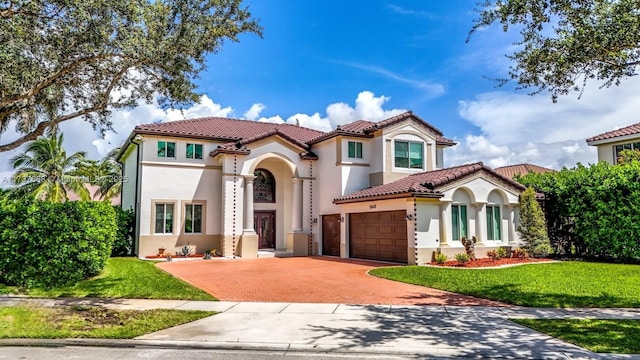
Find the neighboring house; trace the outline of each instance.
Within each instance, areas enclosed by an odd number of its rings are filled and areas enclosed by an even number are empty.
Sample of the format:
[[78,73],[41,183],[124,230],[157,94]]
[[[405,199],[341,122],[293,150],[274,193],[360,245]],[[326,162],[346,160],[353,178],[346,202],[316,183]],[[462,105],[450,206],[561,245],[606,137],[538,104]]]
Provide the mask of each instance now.
[[494,170],[501,175],[512,180],[516,175],[521,176],[526,175],[530,173],[539,173],[554,172],[555,170],[528,163],[524,163],[522,164],[511,165],[495,168]]
[[488,249],[517,244],[516,224],[519,196],[524,187],[479,163],[443,169],[443,151],[456,143],[444,137],[440,131],[410,111],[377,123],[361,120],[340,126],[336,130],[326,133],[290,124],[276,124],[221,118],[206,118],[137,126],[124,145],[118,158],[129,181],[123,184],[122,206],[136,211],[136,232],[135,253],[141,257],[157,254],[160,247],[174,251],[187,244],[195,246],[198,253],[215,247],[224,257],[256,258],[259,249],[276,249],[300,256],[316,254],[422,264],[431,261],[434,252],[441,251],[451,255],[464,251],[460,238],[474,236],[478,239],[477,254],[482,258]]
[[[89,184],[86,184],[85,186],[89,192],[92,201],[103,201],[97,193],[99,186]],[[68,201],[77,201],[81,199],[79,195],[72,191],[68,189]],[[110,203],[113,205],[121,205],[121,200],[119,196],[115,196],[110,199]]]
[[640,150],[640,122],[632,125],[615,130],[607,132],[601,134],[587,139],[586,141],[588,145],[595,146],[597,147],[598,155],[598,161],[605,161],[611,164],[617,164],[620,157],[620,152],[627,149],[632,150]]

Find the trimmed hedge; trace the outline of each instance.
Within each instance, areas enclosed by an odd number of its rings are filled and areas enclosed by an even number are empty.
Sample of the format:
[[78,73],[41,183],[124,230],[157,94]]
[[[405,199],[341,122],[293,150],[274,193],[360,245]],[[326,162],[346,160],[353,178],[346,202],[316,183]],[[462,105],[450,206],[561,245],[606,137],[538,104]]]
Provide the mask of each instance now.
[[546,215],[549,235],[556,253],[570,256],[627,262],[640,262],[640,162],[633,161],[623,165],[612,165],[602,162],[586,167],[580,164],[574,169],[563,169],[557,173],[529,174],[517,180],[526,185],[534,187],[537,191],[544,192],[547,198]]
[[117,234],[113,246],[111,254],[112,257],[116,257],[129,256],[133,255],[133,248],[134,228],[135,222],[133,210],[124,210],[119,206],[114,206],[117,225]]
[[115,212],[112,206],[105,202],[76,202],[54,203],[41,201],[19,200],[14,201],[0,200],[0,281],[7,285],[14,285],[26,287],[50,287],[73,283],[99,274],[104,268],[111,252],[117,229]]

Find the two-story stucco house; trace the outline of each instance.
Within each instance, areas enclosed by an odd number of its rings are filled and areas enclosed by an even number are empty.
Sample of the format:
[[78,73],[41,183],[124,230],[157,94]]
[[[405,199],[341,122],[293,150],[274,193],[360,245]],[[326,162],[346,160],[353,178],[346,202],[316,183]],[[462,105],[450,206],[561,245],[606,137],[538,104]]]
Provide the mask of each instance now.
[[376,123],[363,120],[340,126],[336,130],[326,133],[290,124],[276,124],[221,118],[206,118],[137,126],[124,145],[119,156],[127,182],[123,184],[122,207],[135,209],[136,219],[135,253],[141,257],[157,254],[159,248],[173,250],[190,243],[199,252],[215,248],[224,256],[257,257],[260,249],[274,249],[298,256],[325,255],[423,264],[430,261],[436,250],[452,255],[464,251],[460,238],[476,236],[478,256],[485,256],[487,249],[517,244],[516,226],[519,196],[524,186],[502,176],[480,163],[443,168],[444,151],[455,144],[434,127],[412,113],[408,112]]
[[597,147],[598,155],[598,161],[605,161],[611,164],[617,164],[620,157],[620,152],[624,150],[640,150],[640,123],[636,123],[619,129],[603,133],[587,139],[586,141],[588,145],[595,146]]

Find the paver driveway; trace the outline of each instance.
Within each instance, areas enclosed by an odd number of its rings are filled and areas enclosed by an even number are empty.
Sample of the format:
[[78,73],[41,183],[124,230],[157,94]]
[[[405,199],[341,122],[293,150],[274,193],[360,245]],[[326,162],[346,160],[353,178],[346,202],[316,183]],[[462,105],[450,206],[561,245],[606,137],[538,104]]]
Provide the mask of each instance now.
[[376,262],[319,257],[294,257],[292,258],[266,258],[260,259],[196,261],[179,261],[159,263],[160,268],[224,301],[288,302],[309,303],[385,304],[414,305],[466,305],[499,306],[503,304],[433,289],[378,278],[368,275],[367,271],[373,268],[390,265]]

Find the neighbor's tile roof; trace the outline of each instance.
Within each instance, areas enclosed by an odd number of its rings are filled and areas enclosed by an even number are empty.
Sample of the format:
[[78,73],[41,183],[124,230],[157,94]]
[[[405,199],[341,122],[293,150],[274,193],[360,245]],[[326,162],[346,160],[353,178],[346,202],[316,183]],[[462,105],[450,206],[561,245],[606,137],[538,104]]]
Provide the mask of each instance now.
[[619,137],[630,135],[640,134],[640,122],[635,124],[631,125],[615,130],[603,133],[587,139],[587,143],[601,140],[612,139]]
[[365,189],[334,199],[334,203],[347,202],[355,200],[406,194],[408,196],[416,193],[427,196],[440,197],[442,193],[436,188],[480,171],[486,171],[509,184],[519,189],[524,190],[524,186],[516,182],[497,173],[489,167],[484,166],[482,162],[478,162],[459,166],[413,174],[393,182]]
[[539,173],[554,172],[555,170],[527,163],[512,165],[500,167],[494,169],[497,173],[509,179],[513,179],[515,175],[525,175],[529,173]]
[[290,124],[279,124],[215,117],[202,118],[136,126],[135,133],[196,137],[217,140],[239,140],[251,138],[276,130],[285,137],[292,139],[299,143],[305,143],[312,139],[324,134],[324,132]]
[[354,122],[338,126],[336,129],[328,133],[320,135],[316,138],[309,141],[310,144],[314,144],[339,135],[344,135],[360,137],[370,137],[372,132],[392,125],[403,121],[410,118],[414,118],[423,127],[436,134],[436,144],[449,146],[457,144],[455,142],[449,139],[445,138],[440,130],[425,121],[410,111],[398,115],[378,122],[374,122],[363,120],[358,120]]

